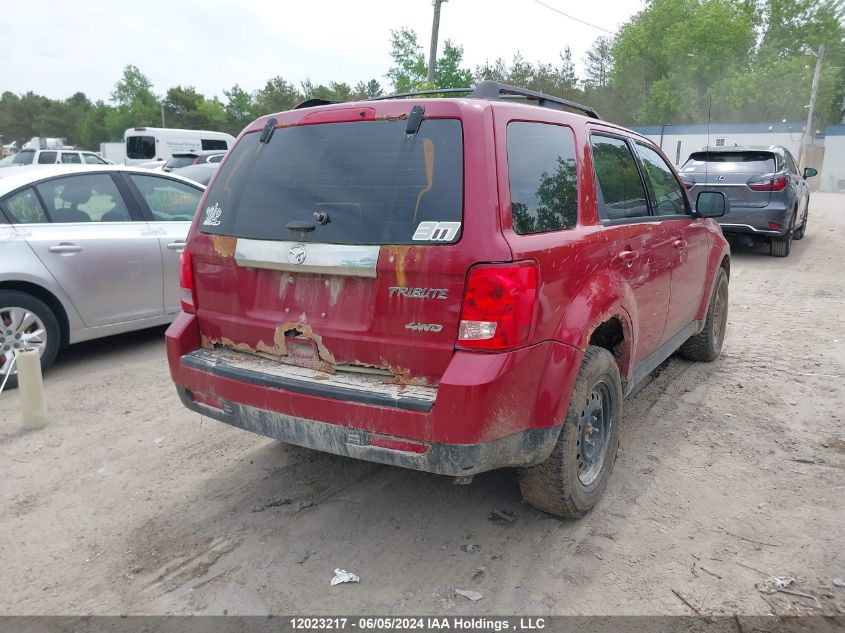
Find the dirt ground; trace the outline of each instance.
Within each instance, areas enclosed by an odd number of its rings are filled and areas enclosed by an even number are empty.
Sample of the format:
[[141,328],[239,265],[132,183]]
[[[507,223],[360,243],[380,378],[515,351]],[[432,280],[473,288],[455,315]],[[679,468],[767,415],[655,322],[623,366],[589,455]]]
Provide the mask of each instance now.
[[[19,431],[17,391],[0,394],[0,614],[291,614],[692,614],[845,613],[845,591],[831,582],[845,576],[845,387],[845,334],[841,326],[845,303],[845,196],[815,194],[807,234],[787,259],[770,258],[764,248],[733,247],[729,331],[721,361],[703,365],[672,358],[643,390],[626,402],[620,453],[604,500],[582,521],[559,521],[521,503],[514,471],[488,472],[468,486],[456,486],[448,478],[365,463],[289,446],[206,419],[181,407],[168,376],[161,329],[78,345],[66,351],[45,378],[52,427],[36,432]],[[755,587],[770,575],[794,576],[792,589],[818,598],[762,593]],[[358,573],[361,583],[329,586],[336,567]],[[489,521],[493,509],[517,513],[514,523]],[[484,599],[471,603],[454,589],[478,590]]]

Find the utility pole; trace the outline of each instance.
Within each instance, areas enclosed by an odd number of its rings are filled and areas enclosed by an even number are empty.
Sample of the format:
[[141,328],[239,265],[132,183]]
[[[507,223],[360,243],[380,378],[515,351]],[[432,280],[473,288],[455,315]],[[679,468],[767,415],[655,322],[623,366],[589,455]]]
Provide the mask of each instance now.
[[448,0],[433,0],[434,11],[428,68],[427,80],[429,84],[434,84],[436,58],[438,38],[441,4]]
[[812,143],[813,134],[812,129],[812,124],[820,74],[824,53],[824,45],[820,44],[817,55],[817,60],[812,83],[810,101],[808,107],[808,113],[806,125],[802,139],[799,163],[800,170],[804,168],[806,159],[807,149]]
[[161,126],[162,128],[166,127],[165,124],[165,119],[164,102],[162,101],[160,102],[161,114]]

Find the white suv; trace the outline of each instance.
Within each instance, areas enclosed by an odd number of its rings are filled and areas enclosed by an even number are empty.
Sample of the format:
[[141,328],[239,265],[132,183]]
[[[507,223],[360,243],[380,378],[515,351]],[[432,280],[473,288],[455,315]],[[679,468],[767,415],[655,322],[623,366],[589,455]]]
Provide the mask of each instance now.
[[70,149],[23,149],[12,157],[11,161],[2,165],[6,167],[32,165],[75,164],[107,165],[112,163],[93,152]]

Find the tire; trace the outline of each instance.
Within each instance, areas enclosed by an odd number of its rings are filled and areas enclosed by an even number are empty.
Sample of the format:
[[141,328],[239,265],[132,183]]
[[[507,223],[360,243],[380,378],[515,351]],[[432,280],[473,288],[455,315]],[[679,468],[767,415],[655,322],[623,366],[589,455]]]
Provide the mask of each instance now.
[[808,220],[808,212],[806,213],[804,221],[801,226],[793,231],[793,240],[800,240],[804,238],[807,224]]
[[794,236],[794,224],[796,220],[796,215],[793,215],[789,228],[785,235],[780,238],[772,238],[770,242],[770,255],[777,257],[786,257],[790,255],[792,242]]
[[[617,451],[623,399],[621,381],[617,364],[612,354],[604,348],[589,346],[584,356],[573,390],[568,411],[557,443],[546,461],[520,471],[519,481],[523,499],[535,508],[560,517],[577,518],[584,516],[599,500],[606,486],[614,465]],[[587,440],[596,434],[595,429],[599,429],[600,437],[592,442],[592,460],[580,447],[589,445]]]
[[[61,334],[58,321],[52,310],[40,299],[24,292],[9,290],[0,290],[0,385],[5,377],[15,351],[27,346],[34,347],[39,351],[42,371],[51,366],[59,350]],[[12,366],[12,373],[6,383],[6,388],[16,388],[18,383],[16,372]]]
[[790,233],[788,237],[784,238],[772,239],[770,243],[770,255],[776,257],[788,257],[791,251],[792,234]]
[[728,279],[724,269],[720,267],[715,280],[703,330],[698,334],[691,337],[681,345],[680,352],[686,358],[693,361],[708,362],[716,360],[719,356],[723,345],[728,313]]

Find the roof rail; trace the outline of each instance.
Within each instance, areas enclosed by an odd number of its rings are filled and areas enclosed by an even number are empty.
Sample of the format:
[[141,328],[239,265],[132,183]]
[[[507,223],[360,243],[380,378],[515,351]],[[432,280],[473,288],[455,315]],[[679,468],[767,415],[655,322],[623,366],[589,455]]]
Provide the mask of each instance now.
[[380,100],[404,98],[442,94],[468,94],[469,97],[489,100],[516,99],[522,99],[535,102],[539,106],[564,111],[569,111],[597,119],[601,118],[595,109],[569,100],[539,92],[493,81],[482,81],[472,88],[451,88],[435,89],[395,94],[377,97],[368,100]]
[[520,99],[525,99],[529,101],[536,101],[538,106],[554,109],[573,112],[597,119],[601,118],[595,109],[569,100],[547,94],[493,81],[483,81],[476,86],[472,94],[473,97],[492,100],[498,100],[503,98]]

